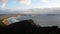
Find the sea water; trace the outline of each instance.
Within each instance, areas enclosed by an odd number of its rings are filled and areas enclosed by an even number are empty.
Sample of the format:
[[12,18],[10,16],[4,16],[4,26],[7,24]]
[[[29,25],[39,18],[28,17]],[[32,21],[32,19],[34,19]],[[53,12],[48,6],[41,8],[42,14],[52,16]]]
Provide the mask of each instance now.
[[[28,16],[19,16],[11,18],[12,17],[8,18],[9,24],[12,24],[14,21],[14,23],[20,21],[32,19],[35,23],[40,25],[41,26],[59,26],[60,28],[60,16],[59,15],[57,16],[58,15],[52,16],[40,15],[36,15],[32,16],[26,15]],[[11,21],[10,22],[10,20],[11,20]]]

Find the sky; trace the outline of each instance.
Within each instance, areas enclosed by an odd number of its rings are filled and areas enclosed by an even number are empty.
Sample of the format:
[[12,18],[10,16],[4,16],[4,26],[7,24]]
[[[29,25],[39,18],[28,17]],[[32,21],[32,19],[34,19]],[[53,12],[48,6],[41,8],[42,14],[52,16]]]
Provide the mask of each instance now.
[[4,8],[5,9],[15,9],[28,8],[49,8],[60,7],[60,0],[0,0],[0,9]]

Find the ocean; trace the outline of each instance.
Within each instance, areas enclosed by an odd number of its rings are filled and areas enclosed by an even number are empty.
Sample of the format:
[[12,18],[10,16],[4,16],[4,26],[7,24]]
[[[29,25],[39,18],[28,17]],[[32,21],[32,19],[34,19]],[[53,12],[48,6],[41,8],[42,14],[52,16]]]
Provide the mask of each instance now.
[[[11,20],[14,22],[18,22],[19,21],[31,19],[38,25],[43,26],[41,27],[46,26],[59,26],[60,28],[60,15],[48,15],[42,14],[44,15],[32,15],[20,16],[15,17],[11,18],[12,17],[8,18],[9,23],[11,24],[13,23],[9,20]],[[13,19],[14,19],[15,20],[13,20]]]

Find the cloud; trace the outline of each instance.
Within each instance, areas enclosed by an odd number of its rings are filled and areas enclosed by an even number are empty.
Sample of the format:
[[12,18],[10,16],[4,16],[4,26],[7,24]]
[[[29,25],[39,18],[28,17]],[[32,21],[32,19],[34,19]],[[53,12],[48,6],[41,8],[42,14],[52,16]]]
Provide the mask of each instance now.
[[31,0],[18,0],[19,3],[29,5],[31,4]]
[[0,0],[0,8],[4,8],[6,4],[6,1],[8,0]]
[[6,4],[7,3],[3,3],[1,7],[2,8],[4,8]]
[[43,2],[50,2],[52,0],[40,0]]
[[43,2],[60,2],[60,0],[40,0]]

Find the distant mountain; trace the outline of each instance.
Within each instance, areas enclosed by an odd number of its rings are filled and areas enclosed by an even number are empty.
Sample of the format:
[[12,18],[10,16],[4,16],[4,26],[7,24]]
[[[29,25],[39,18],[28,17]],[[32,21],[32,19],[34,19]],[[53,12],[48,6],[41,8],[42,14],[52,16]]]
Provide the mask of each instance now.
[[16,14],[16,12],[15,11],[7,10],[0,10],[0,14]]
[[0,14],[60,14],[60,8],[35,8],[31,9],[22,9],[14,10],[12,9],[0,10]]

